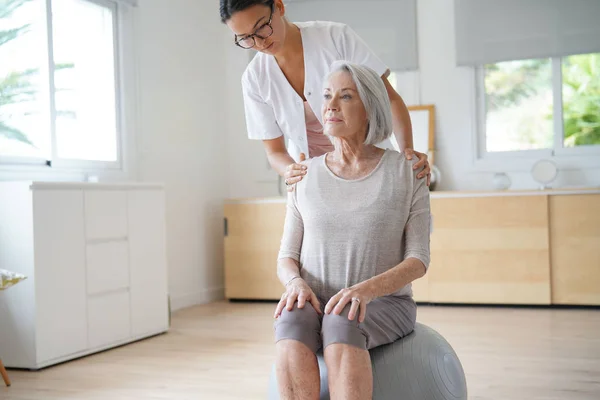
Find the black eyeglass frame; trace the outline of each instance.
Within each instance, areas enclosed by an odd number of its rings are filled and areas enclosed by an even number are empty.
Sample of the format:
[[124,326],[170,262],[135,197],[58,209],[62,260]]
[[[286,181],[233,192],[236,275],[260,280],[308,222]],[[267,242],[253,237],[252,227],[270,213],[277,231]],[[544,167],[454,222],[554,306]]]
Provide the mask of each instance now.
[[[269,26],[271,33],[267,36],[261,36],[255,33],[242,37],[244,38],[239,38],[235,35],[234,43],[239,47],[245,49],[251,49],[255,47],[256,43],[255,36],[262,40],[264,40],[269,37],[273,34],[272,19],[274,11],[274,4],[271,8],[269,19],[267,22],[255,30],[255,32],[259,30],[264,28],[265,26]],[[242,46],[239,42],[248,38],[252,38],[253,43],[251,47],[246,47]]]

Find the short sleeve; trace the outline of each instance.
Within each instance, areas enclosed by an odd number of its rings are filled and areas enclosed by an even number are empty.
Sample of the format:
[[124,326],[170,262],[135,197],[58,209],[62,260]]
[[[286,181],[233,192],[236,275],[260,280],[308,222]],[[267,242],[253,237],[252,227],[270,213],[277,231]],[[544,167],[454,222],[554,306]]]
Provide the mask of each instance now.
[[258,87],[255,80],[250,78],[249,72],[243,74],[242,79],[242,85],[245,114],[247,129],[249,139],[262,140],[274,139],[284,135],[276,121],[273,108],[262,99],[258,91]]
[[340,52],[343,59],[356,64],[365,65],[371,68],[381,76],[387,76],[389,73],[389,67],[374,53],[363,39],[348,25],[342,24],[341,27],[341,33],[337,39],[338,49]]
[[431,222],[430,197],[429,187],[426,184],[426,178],[416,178],[418,171],[412,171],[412,167],[410,172],[413,176],[414,187],[411,202],[410,212],[405,227],[405,240],[406,244],[404,258],[415,258],[419,260],[424,264],[426,271],[428,270],[430,261],[430,244]]

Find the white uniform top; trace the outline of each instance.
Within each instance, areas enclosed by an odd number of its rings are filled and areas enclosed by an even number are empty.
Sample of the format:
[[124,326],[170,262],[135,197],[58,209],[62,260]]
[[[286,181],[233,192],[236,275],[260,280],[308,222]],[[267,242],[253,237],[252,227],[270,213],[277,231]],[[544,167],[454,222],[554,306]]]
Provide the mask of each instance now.
[[[242,83],[246,121],[249,138],[259,140],[275,139],[283,135],[288,139],[288,152],[297,162],[302,151],[308,158],[309,154],[303,100],[289,83],[273,56],[259,52],[248,65],[242,77]],[[321,123],[323,123],[321,112],[324,80],[332,63],[338,59],[368,66],[382,76],[388,72],[388,67],[376,56],[362,39],[348,25],[332,22],[315,21],[294,23],[299,27],[303,44],[305,72],[304,96]]]

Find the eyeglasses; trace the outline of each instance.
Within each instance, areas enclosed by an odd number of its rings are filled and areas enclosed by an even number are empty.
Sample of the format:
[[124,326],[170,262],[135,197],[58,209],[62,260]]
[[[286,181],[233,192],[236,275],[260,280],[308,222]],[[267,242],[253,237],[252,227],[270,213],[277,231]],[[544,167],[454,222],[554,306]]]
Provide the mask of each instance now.
[[253,48],[256,44],[255,37],[264,40],[273,34],[273,29],[271,24],[273,15],[274,7],[272,7],[268,22],[264,24],[260,27],[252,34],[245,36],[241,38],[235,37],[235,44],[240,47],[246,49]]

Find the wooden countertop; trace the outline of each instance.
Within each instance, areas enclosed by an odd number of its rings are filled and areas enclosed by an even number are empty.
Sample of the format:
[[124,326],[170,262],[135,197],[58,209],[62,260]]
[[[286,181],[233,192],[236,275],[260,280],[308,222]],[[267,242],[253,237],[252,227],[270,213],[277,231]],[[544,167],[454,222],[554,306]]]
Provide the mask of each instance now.
[[[526,190],[487,191],[431,191],[430,198],[462,198],[485,197],[525,196],[552,195],[567,195],[590,194],[600,194],[600,187],[592,188],[566,188],[539,190],[532,189]],[[286,203],[286,197],[275,196],[275,197],[238,198],[225,199],[225,204],[254,203]]]

